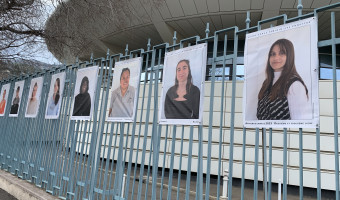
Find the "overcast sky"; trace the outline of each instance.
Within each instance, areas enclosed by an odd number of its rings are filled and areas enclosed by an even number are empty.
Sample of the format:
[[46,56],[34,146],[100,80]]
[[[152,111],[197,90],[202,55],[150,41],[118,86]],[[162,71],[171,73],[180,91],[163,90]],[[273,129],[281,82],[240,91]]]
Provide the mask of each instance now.
[[[42,62],[50,64],[60,64],[60,63],[53,55],[50,51],[49,52],[45,43],[42,47],[38,47],[38,48],[42,48],[41,54],[34,55],[34,59],[35,59]],[[47,7],[47,15],[45,19],[45,20],[42,21],[42,23],[45,23],[48,18],[53,12],[54,11],[57,4],[56,4],[55,0],[42,0],[46,3]]]

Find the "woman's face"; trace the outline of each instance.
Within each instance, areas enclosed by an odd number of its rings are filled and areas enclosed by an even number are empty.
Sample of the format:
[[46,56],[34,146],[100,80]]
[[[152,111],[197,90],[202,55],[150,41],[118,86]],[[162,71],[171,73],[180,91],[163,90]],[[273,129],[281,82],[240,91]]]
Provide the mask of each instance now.
[[35,97],[37,92],[38,87],[36,86],[34,86],[32,93],[32,97]]
[[279,45],[275,45],[270,53],[270,57],[269,60],[270,65],[275,72],[282,71],[284,66],[285,65],[287,56],[286,55],[280,48]]
[[57,80],[54,85],[54,94],[56,94],[59,88],[58,87]]
[[189,72],[189,68],[186,62],[183,61],[183,62],[178,63],[176,70],[176,76],[178,81],[181,82],[187,81],[188,76]]
[[81,93],[85,93],[88,87],[88,82],[86,81],[84,81],[81,88]]

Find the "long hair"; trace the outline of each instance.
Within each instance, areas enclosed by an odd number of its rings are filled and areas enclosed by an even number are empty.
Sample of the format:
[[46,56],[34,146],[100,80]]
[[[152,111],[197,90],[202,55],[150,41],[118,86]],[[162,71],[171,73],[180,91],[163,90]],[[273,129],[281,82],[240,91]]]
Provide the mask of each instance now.
[[37,88],[38,87],[37,82],[36,82],[33,87],[32,92],[31,100],[33,100],[33,96],[34,88],[36,87]]
[[[6,94],[6,91],[7,93],[6,89],[4,89],[3,94],[7,95]],[[4,96],[3,99],[5,98]]]
[[[21,86],[18,86],[16,90],[16,94],[17,92],[19,97],[20,87]],[[15,100],[16,98],[16,96],[13,100],[13,104]],[[14,94],[13,93],[13,95],[14,95]]]
[[189,60],[185,59],[181,60],[180,60],[176,66],[176,69],[175,84],[176,91],[177,89],[179,84],[177,78],[177,67],[179,63],[184,62],[187,64],[189,72],[188,74],[186,88],[186,92],[189,93],[192,85],[193,85],[193,83],[192,78],[190,65]]
[[[307,97],[308,99],[308,90],[306,86],[296,69],[295,62],[295,58],[294,47],[291,41],[284,39],[280,39],[273,43],[268,53],[266,68],[265,73],[266,71],[266,78],[262,85],[262,87],[258,95],[258,99],[262,99],[266,93],[271,91],[270,100],[274,101],[273,100],[277,98],[281,98],[286,97],[290,86],[289,82],[292,77],[296,76],[305,88]],[[286,62],[279,78],[273,86],[274,71],[270,65],[270,59],[271,53],[275,45],[278,45],[280,51],[286,55]]]
[[58,89],[55,96],[55,99],[54,102],[56,106],[60,98],[60,80],[58,77],[55,82],[56,84],[57,82]]
[[87,76],[84,76],[81,82],[80,87],[80,93],[82,93],[82,88],[83,84],[86,84],[87,88],[86,86],[86,89],[85,93],[87,93],[89,89],[89,80]]

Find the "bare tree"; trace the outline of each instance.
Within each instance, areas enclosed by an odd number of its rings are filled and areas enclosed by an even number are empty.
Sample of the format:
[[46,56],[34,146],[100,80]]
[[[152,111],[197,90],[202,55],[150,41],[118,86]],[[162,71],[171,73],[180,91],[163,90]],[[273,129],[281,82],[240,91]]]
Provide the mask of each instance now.
[[44,63],[34,60],[37,56],[43,57],[43,52],[48,51],[44,41],[50,36],[45,29],[45,24],[52,10],[56,6],[63,0],[0,0],[0,79],[7,78],[14,75],[18,75],[27,74],[38,71],[43,67],[47,67]]
[[46,17],[46,8],[44,3],[40,0],[2,0],[0,3],[0,59],[1,61],[19,58],[28,58],[38,50],[36,47],[39,44],[43,43],[46,36],[44,29],[44,25],[43,21]]

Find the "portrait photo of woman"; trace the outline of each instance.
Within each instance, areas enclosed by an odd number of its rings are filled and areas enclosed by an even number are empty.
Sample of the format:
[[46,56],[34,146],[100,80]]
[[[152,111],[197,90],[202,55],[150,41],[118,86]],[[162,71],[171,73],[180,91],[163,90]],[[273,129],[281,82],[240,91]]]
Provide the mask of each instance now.
[[46,115],[57,115],[59,110],[60,104],[60,80],[58,77],[54,83],[54,87],[53,94],[50,99],[49,102],[47,109]]
[[303,80],[296,70],[295,61],[295,55],[293,43],[286,39],[279,39],[273,43],[268,53],[268,57],[265,71],[266,77],[258,96],[257,118],[260,120],[287,120],[306,119],[311,118],[311,106],[308,102],[308,90]]
[[202,123],[203,115],[203,100],[206,64],[207,60],[207,44],[200,44],[172,51],[165,54],[163,74],[163,80],[160,109],[159,112],[159,124],[198,125]]
[[3,92],[2,99],[0,102],[0,114],[4,114],[6,103],[6,88]]
[[1,96],[0,100],[1,98],[0,103],[0,116],[4,116],[6,108],[8,95],[9,94],[10,84],[5,84],[7,85],[3,85],[2,88],[0,98]]
[[49,91],[47,104],[46,108],[45,117],[47,119],[57,119],[59,116],[60,111],[62,102],[62,98],[64,86],[65,79],[66,73],[64,72],[60,73],[58,73],[53,75],[51,78],[51,82]]
[[15,96],[13,100],[10,112],[10,114],[18,114],[19,105],[20,101],[20,86],[18,86],[15,92]]
[[35,81],[34,85],[31,95],[31,96],[28,101],[28,104],[26,112],[27,115],[32,115],[36,114],[38,106],[38,101],[36,96],[37,94],[38,89],[38,85]]
[[316,18],[309,18],[302,20],[293,22],[250,33],[246,35],[244,59],[244,68],[245,76],[243,94],[243,125],[247,128],[313,128],[319,125],[318,70],[317,26]]
[[31,82],[27,104],[26,110],[25,117],[34,118],[37,116],[39,108],[40,103],[40,99],[43,83],[43,77],[39,77],[31,80]]
[[94,67],[90,67],[79,69],[77,72],[77,76],[74,88],[74,96],[72,104],[71,115],[71,120],[90,120],[93,112],[95,95],[97,84],[98,73],[99,67],[97,66],[92,66]]
[[18,117],[19,113],[19,111],[21,100],[22,95],[25,81],[18,81],[20,82],[16,82],[13,89],[14,91],[13,90],[12,104],[11,104],[9,117]]
[[189,60],[180,60],[176,67],[176,71],[175,84],[167,91],[165,100],[164,109],[165,117],[168,119],[198,119],[199,117],[200,93],[200,91],[197,86],[193,85],[193,84]]
[[91,98],[89,92],[88,94],[89,86],[89,80],[87,76],[86,76],[82,78],[81,84],[79,89],[79,93],[75,98],[73,113],[73,116],[88,116],[90,115],[91,105]]

